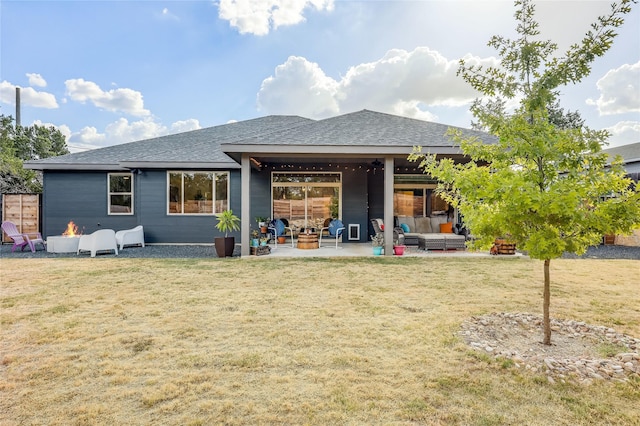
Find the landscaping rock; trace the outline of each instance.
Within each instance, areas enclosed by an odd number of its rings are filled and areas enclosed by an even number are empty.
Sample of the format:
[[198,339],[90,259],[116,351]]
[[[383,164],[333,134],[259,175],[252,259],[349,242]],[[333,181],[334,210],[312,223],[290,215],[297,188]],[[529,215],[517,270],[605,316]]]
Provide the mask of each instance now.
[[[543,333],[542,316],[525,313],[495,313],[478,317],[474,317],[463,323],[459,334],[468,345],[475,350],[482,350],[498,358],[508,358],[513,360],[516,367],[547,375],[549,383],[572,381],[587,384],[600,380],[625,381],[632,377],[640,378],[640,339],[623,334],[609,327],[589,325],[581,321],[551,319],[552,327],[552,346],[541,344]],[[613,345],[625,350],[613,356],[604,358],[599,352],[601,345]]]

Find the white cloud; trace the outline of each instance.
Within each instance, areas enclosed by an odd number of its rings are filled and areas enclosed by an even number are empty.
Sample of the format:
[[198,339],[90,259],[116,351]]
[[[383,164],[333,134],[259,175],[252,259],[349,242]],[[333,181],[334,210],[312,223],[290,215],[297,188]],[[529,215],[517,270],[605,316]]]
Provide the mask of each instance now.
[[[469,103],[479,95],[457,75],[458,60],[449,60],[437,52],[425,47],[419,47],[410,52],[399,49],[389,50],[384,57],[374,62],[360,64],[349,69],[344,77],[337,81],[327,76],[318,64],[312,63],[301,57],[291,57],[283,64],[276,67],[275,75],[264,80],[258,94],[258,108],[269,114],[294,114],[312,118],[321,118],[362,109],[369,109],[423,119],[434,120],[436,116],[428,111],[428,107],[458,107]],[[486,59],[467,57],[466,59],[478,64],[495,65],[495,58]]]
[[171,125],[171,133],[178,133],[196,130],[201,128],[199,120],[195,119],[190,119],[186,120],[183,120],[175,122]]
[[609,143],[608,147],[618,146],[633,143],[640,142],[640,122],[636,121],[622,121],[607,129],[612,134],[608,141]]
[[587,104],[596,106],[600,115],[607,115],[622,114],[632,112],[640,112],[640,60],[634,64],[625,64],[618,68],[609,70],[596,84],[601,96],[597,100],[587,99]]
[[112,89],[108,91],[103,91],[96,83],[82,79],[71,79],[65,81],[68,96],[73,100],[83,103],[89,101],[97,107],[110,111],[115,112],[121,111],[134,116],[147,116],[151,113],[144,108],[143,96],[140,92],[126,88]]
[[96,128],[92,126],[86,126],[80,130],[80,132],[75,135],[83,142],[89,145],[102,145],[106,138],[106,134],[100,134]]
[[162,9],[160,17],[163,19],[173,21],[179,21],[179,17],[174,14],[167,8],[166,7]]
[[130,122],[125,118],[120,118],[105,127],[104,133],[100,133],[95,127],[89,126],[85,127],[78,132],[74,133],[67,139],[71,145],[77,149],[92,149],[100,147],[109,146],[135,141],[142,140],[187,131],[201,129],[198,119],[190,119],[178,121],[171,124],[170,128],[149,118],[141,120]]
[[33,125],[37,125],[43,127],[50,128],[48,127],[53,127],[60,131],[63,136],[65,136],[65,139],[68,141],[71,135],[71,131],[69,127],[66,125],[57,125],[50,123],[45,123],[39,120],[35,120],[32,124]]
[[150,119],[131,122],[124,118],[121,118],[116,121],[106,126],[105,131],[107,135],[108,144],[111,145],[118,143],[147,139],[167,133],[167,129],[165,126]]
[[276,29],[280,26],[294,25],[304,21],[303,10],[311,6],[320,11],[325,10],[329,11],[333,10],[333,0],[220,0],[218,5],[219,9],[219,18],[230,22],[231,26],[237,28],[241,34],[249,33],[260,36],[268,34],[271,28]]
[[29,84],[32,86],[42,87],[46,87],[47,83],[43,77],[39,74],[33,73],[27,73],[26,76],[27,76],[29,80]]
[[[40,92],[30,87],[22,88],[21,87],[20,94],[21,105],[42,108],[53,109],[58,108],[58,104],[54,95],[46,92]],[[15,105],[16,95],[16,86],[6,81],[2,81],[0,84],[0,102]]]
[[295,114],[307,117],[322,118],[335,115],[339,112],[338,99],[338,83],[323,72],[318,65],[300,57],[291,56],[285,63],[276,67],[275,75],[264,80],[258,94],[258,108],[271,114]]

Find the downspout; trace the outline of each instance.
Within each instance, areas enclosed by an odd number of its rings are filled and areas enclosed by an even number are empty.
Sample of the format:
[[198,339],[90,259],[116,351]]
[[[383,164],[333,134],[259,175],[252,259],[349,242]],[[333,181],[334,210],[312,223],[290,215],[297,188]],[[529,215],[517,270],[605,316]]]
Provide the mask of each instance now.
[[385,256],[393,256],[393,231],[394,227],[393,206],[393,196],[394,192],[393,188],[394,184],[394,160],[392,156],[386,155],[384,161],[384,223],[384,252]]
[[250,215],[250,176],[251,172],[250,163],[250,158],[249,153],[242,153],[241,162],[241,231],[241,236],[240,240],[241,244],[241,256],[250,256],[250,228],[251,224]]

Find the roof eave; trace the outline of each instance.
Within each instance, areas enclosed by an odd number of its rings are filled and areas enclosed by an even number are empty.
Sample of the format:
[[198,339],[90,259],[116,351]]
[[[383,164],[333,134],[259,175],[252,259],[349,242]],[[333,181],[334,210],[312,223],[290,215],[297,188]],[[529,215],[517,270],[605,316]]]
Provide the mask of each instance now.
[[24,168],[33,170],[80,171],[127,171],[135,168],[140,169],[188,169],[192,170],[203,169],[239,169],[240,165],[232,161],[226,162],[160,162],[122,161],[124,162],[102,164],[72,163],[24,163]]
[[137,169],[193,169],[193,170],[200,169],[239,169],[242,167],[237,163],[232,161],[220,162],[200,162],[184,161],[180,162],[174,161],[168,161],[164,162],[160,161],[123,161],[118,164],[128,169],[138,168]]
[[40,162],[34,163],[26,162],[22,165],[26,169],[45,171],[43,170],[95,170],[99,171],[114,170],[128,170],[118,164],[110,163],[103,163],[99,164],[93,163],[54,163]]
[[[254,155],[268,156],[272,157],[298,155],[317,156],[325,156],[329,155],[338,157],[343,156],[369,156],[373,157],[377,156],[390,155],[394,156],[401,155],[409,155],[412,151],[414,146],[402,145],[398,146],[360,145],[278,145],[253,144],[223,144],[222,147],[223,152],[238,161],[242,153],[248,153]],[[430,146],[423,147],[423,151],[433,154],[453,155],[461,153],[459,146]]]

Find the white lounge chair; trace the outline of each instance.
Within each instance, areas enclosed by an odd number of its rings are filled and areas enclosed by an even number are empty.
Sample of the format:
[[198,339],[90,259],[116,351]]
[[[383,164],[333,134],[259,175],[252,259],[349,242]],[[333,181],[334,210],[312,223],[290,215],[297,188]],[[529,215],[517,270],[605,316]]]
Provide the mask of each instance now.
[[124,250],[123,249],[125,245],[141,245],[141,247],[145,247],[143,226],[139,225],[131,229],[117,231],[115,234],[115,237],[120,250]]
[[91,257],[95,257],[98,251],[114,251],[116,256],[118,255],[118,249],[114,230],[110,229],[101,229],[90,234],[81,236],[79,240],[77,254],[79,255],[81,251],[88,251],[91,253]]

